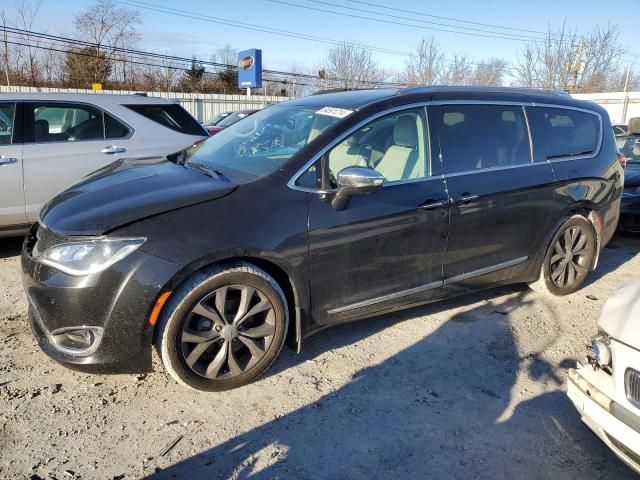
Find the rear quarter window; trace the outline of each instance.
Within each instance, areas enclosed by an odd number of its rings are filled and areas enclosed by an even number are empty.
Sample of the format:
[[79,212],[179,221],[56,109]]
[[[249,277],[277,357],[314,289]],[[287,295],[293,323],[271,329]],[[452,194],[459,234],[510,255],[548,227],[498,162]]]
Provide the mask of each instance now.
[[537,155],[537,160],[557,160],[576,156],[591,155],[596,153],[601,136],[601,126],[600,117],[594,113],[564,108],[533,107],[534,125],[534,145],[541,151],[542,155]]
[[135,104],[133,105],[124,105],[129,109],[167,128],[181,133],[190,135],[207,136],[206,132],[200,124],[182,107],[176,104]]

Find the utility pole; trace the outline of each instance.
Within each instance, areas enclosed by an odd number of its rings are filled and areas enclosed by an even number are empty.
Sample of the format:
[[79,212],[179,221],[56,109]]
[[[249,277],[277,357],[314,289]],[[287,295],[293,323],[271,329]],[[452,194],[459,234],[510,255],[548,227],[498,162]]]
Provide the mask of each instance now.
[[578,82],[578,76],[581,71],[583,65],[582,56],[584,49],[585,44],[583,40],[581,40],[578,46],[576,53],[575,59],[571,68],[573,76],[573,83],[572,92],[576,93]]
[[622,123],[626,123],[627,112],[628,108],[629,101],[628,90],[630,75],[631,70],[631,66],[626,68],[626,73],[624,87],[624,92],[625,94],[623,102]]
[[9,67],[8,44],[6,25],[6,17],[4,11],[2,12],[3,32],[4,54],[5,74],[7,87],[10,87]]

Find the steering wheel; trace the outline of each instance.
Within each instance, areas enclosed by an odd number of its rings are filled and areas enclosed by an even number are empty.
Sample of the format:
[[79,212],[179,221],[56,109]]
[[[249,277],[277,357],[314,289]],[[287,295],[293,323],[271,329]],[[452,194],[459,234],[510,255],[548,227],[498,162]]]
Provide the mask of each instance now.
[[247,125],[248,120],[253,122],[253,128],[247,133],[241,133],[241,131],[236,131],[236,135],[241,138],[247,138],[252,136],[257,133],[259,124],[260,123],[257,119],[250,116],[243,119],[243,125]]

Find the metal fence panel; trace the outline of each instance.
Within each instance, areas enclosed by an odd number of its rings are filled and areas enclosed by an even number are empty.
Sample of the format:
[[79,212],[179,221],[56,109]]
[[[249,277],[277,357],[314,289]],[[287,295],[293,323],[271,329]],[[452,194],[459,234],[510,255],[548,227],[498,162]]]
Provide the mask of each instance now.
[[220,113],[236,110],[251,109],[261,109],[271,104],[289,100],[291,97],[279,96],[252,95],[249,97],[237,94],[208,94],[173,92],[145,92],[121,90],[106,90],[98,92],[87,89],[74,89],[13,86],[0,86],[0,93],[83,93],[129,95],[137,93],[145,93],[150,97],[158,97],[178,102],[198,120],[202,122]]

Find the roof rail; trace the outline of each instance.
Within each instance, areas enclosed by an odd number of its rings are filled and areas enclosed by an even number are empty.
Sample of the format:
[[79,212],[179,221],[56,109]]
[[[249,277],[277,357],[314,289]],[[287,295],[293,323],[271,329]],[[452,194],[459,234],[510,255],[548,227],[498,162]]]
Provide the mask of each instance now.
[[518,87],[494,86],[474,86],[462,85],[458,86],[440,85],[426,85],[424,86],[409,87],[399,91],[398,94],[401,95],[415,93],[442,92],[443,91],[467,91],[490,92],[517,93],[525,94],[530,93],[542,94],[569,97],[569,92],[558,90]]

